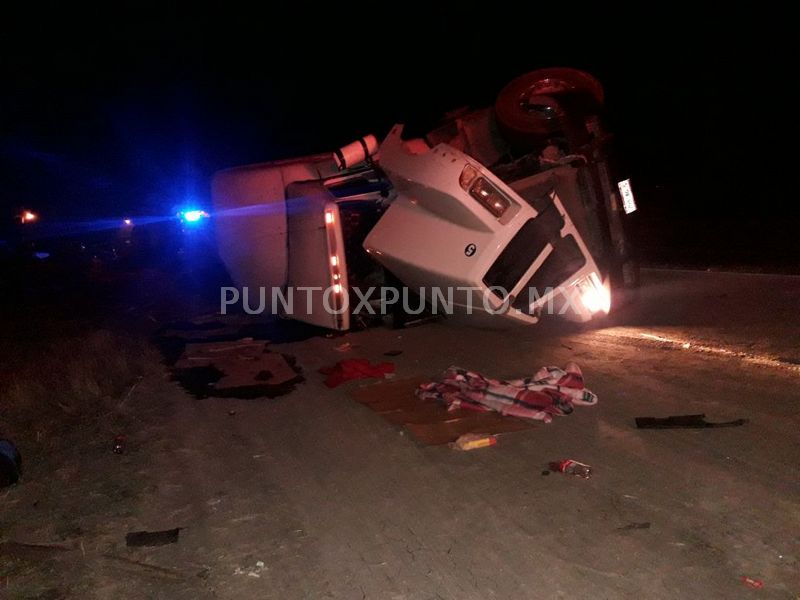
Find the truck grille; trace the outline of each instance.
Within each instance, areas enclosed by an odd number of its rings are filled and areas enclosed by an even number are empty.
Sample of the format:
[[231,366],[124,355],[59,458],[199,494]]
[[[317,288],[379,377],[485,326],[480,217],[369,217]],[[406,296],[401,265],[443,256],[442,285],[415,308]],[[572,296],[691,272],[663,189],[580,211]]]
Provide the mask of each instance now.
[[550,202],[540,213],[536,218],[528,220],[520,229],[494,262],[483,278],[483,282],[489,287],[500,287],[510,292],[531,265],[541,253],[548,243],[557,243],[560,231],[564,226],[564,219],[553,202],[548,198]]
[[586,264],[586,260],[573,235],[568,235],[556,241],[552,251],[539,268],[533,274],[519,294],[514,300],[512,307],[530,315],[530,304],[542,296],[548,291],[561,285],[572,275]]

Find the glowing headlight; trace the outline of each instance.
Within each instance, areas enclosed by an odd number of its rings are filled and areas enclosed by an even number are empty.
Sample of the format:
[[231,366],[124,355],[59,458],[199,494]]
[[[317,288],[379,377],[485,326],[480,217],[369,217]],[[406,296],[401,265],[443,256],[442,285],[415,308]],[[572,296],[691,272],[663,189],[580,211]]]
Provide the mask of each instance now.
[[593,272],[588,276],[578,280],[575,284],[581,302],[589,312],[596,313],[601,311],[607,314],[610,311],[611,299],[610,289],[606,284],[602,283],[598,275]]
[[468,191],[471,196],[479,202],[496,217],[500,218],[511,205],[511,201],[507,198],[490,182],[479,174],[473,166],[466,165],[460,175],[459,182],[462,188]]

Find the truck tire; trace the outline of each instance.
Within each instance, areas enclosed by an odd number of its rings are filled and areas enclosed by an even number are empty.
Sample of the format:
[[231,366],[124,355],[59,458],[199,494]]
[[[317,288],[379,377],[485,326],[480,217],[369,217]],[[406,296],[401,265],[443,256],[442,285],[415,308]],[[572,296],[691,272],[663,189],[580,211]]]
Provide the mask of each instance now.
[[565,94],[580,94],[587,95],[600,106],[603,102],[604,94],[601,84],[591,75],[581,70],[570,68],[548,68],[533,71],[514,79],[501,90],[495,102],[495,112],[498,125],[502,133],[509,143],[518,148],[530,147],[542,142],[559,128],[562,112],[557,96]]

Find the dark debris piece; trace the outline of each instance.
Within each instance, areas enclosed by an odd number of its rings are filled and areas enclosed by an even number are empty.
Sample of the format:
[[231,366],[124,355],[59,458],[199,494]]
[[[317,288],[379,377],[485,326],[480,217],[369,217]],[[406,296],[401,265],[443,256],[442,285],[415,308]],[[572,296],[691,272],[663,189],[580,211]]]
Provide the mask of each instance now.
[[639,417],[635,418],[637,428],[644,429],[661,429],[684,428],[705,428],[734,427],[743,425],[749,421],[746,419],[738,419],[726,422],[712,423],[706,422],[704,413],[695,415],[690,415],[670,416],[665,418],[645,417]]
[[130,547],[161,546],[178,542],[180,527],[168,530],[148,532],[150,531],[139,531],[126,534],[126,546]]

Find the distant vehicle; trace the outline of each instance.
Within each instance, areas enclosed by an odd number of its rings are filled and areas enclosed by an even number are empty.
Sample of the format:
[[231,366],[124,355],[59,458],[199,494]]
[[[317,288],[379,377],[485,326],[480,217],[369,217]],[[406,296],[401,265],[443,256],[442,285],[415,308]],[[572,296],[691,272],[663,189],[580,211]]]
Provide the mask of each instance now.
[[[451,112],[439,126],[422,137],[406,139],[401,124],[394,127],[380,145],[370,135],[331,153],[218,171],[212,185],[219,253],[235,283],[251,288],[330,289],[337,308],[357,289],[363,296],[384,285],[401,285],[414,290],[450,289],[454,314],[479,323],[487,317],[525,324],[536,323],[544,306],[561,307],[565,317],[584,322],[610,309],[611,288],[636,285],[637,270],[626,235],[625,214],[636,209],[628,180],[619,180],[610,163],[610,137],[602,128],[603,88],[591,75],[574,69],[560,68],[534,71],[509,83],[500,93],[493,109]],[[337,330],[349,330],[352,316],[348,310],[329,311],[330,299],[307,291],[312,297],[295,295],[293,307],[285,316]],[[567,299],[575,291],[579,302]]]

